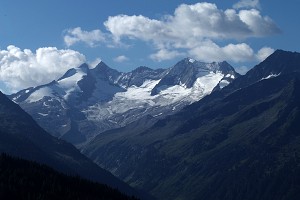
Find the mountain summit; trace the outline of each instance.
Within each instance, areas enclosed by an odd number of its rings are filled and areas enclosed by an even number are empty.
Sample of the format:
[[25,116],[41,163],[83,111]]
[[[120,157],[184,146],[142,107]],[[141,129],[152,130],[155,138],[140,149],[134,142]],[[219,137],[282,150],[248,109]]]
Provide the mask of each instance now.
[[143,66],[127,73],[123,73],[109,67],[102,61],[94,68],[90,70],[85,63],[79,67],[68,70],[61,78],[48,84],[26,89],[10,96],[11,99],[32,115],[35,120],[45,129],[53,135],[64,139],[78,145],[87,141],[103,131],[124,126],[148,115],[152,116],[153,120],[157,120],[165,116],[176,112],[185,106],[197,101],[210,93],[215,89],[222,88],[229,84],[234,79],[239,76],[229,64],[225,62],[204,63],[189,58],[185,58],[169,69],[153,69]]
[[[224,75],[231,80],[235,79],[239,75],[235,72],[234,68],[224,61],[225,62],[216,63],[218,62],[208,63],[200,62],[190,58],[185,58],[179,62],[174,66],[168,70],[168,72],[151,91],[151,95],[156,95],[167,86],[171,86],[178,85],[182,86],[186,88],[191,88],[195,85],[198,78],[201,77],[209,77],[210,74],[218,74],[224,78]],[[214,87],[219,84],[209,82],[203,83],[207,85],[211,84]],[[224,80],[220,81],[220,80],[216,78],[213,80],[219,80],[219,83],[224,82]],[[228,84],[232,81],[228,81],[227,84]],[[225,86],[223,83],[221,87]]]
[[233,90],[238,89],[262,80],[277,77],[277,76],[292,73],[299,72],[300,54],[296,52],[292,52],[280,50],[276,50],[275,52],[268,57],[262,62],[257,65],[247,72],[243,77],[237,78],[237,79],[231,86],[226,88],[225,90]]

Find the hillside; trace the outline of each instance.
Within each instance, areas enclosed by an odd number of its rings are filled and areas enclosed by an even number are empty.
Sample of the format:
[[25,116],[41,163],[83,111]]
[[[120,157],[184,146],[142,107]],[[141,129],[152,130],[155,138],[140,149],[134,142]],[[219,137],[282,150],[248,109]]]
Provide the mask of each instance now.
[[[237,79],[220,91],[216,91],[184,109],[178,113],[160,120],[156,123],[148,126],[146,130],[130,126],[107,132],[98,136],[84,148],[83,152],[104,168],[110,171],[134,187],[144,189],[160,199],[220,199],[224,200],[285,199],[298,199],[300,195],[299,188],[300,156],[300,75],[298,71],[300,64],[299,53],[277,51],[272,55],[245,75]],[[264,74],[258,73],[264,66]],[[274,71],[280,75],[270,76]],[[253,74],[259,74],[256,79]]]
[[101,184],[85,180],[79,177],[69,176],[65,175],[54,170],[45,165],[41,165],[35,162],[32,162],[17,158],[14,158],[4,154],[0,154],[0,199],[16,199],[23,200],[27,199],[34,200],[45,200],[49,199],[64,200],[74,200],[72,199],[89,200],[95,199],[102,200],[136,200],[136,198],[127,196],[121,193],[117,190]]
[[143,196],[143,194],[136,191],[110,173],[102,169],[82,154],[71,144],[54,137],[49,134],[39,126],[37,124],[33,119],[16,104],[11,101],[4,95],[0,92],[0,152],[3,153],[48,165],[49,166],[60,172],[78,176],[104,184],[108,185],[130,195]]

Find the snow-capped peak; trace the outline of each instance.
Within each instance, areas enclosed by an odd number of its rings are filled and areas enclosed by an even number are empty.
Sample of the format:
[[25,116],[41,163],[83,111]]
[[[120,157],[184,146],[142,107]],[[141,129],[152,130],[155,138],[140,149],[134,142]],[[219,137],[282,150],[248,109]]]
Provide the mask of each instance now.
[[75,91],[80,91],[80,89],[78,85],[78,82],[82,80],[85,75],[86,77],[88,68],[84,67],[80,67],[72,70],[72,74],[69,76],[65,78],[59,80],[58,83],[61,89],[62,88],[66,93],[67,94],[63,97],[66,99],[68,99],[70,94]]
[[[194,102],[211,93],[217,85],[221,88],[230,83],[231,79],[235,78],[235,73],[223,73],[219,68],[227,63],[208,63],[200,62],[190,58],[185,58],[172,67],[167,69],[151,69],[147,67],[140,67],[130,72],[120,72],[107,66],[104,62],[100,62],[95,68],[91,69],[85,64],[69,70],[59,79],[46,85],[28,89],[16,94],[12,98],[18,103],[25,104],[30,104],[28,112],[35,113],[37,121],[47,121],[47,127],[55,127],[56,135],[63,135],[69,126],[65,128],[57,127],[56,122],[50,123],[51,119],[56,118],[57,112],[61,116],[69,115],[66,109],[72,107],[75,113],[80,113],[80,117],[72,119],[73,116],[67,116],[72,120],[82,119],[84,125],[91,122],[97,124],[97,133],[112,128],[116,128],[132,122],[143,116],[150,115],[157,117],[163,117],[179,110],[190,103]],[[92,132],[89,136],[82,133],[82,141],[94,136]],[[64,126],[69,119],[62,122]],[[82,130],[77,130],[78,133]]]
[[62,77],[57,80],[58,81],[69,78],[73,76],[76,76],[76,74],[81,73],[79,74],[85,73],[83,74],[87,74],[87,73],[89,69],[88,65],[84,63],[85,64],[83,64],[76,68],[72,68],[67,71]]
[[193,62],[197,61],[191,58],[189,58],[189,62],[191,63],[195,63]]

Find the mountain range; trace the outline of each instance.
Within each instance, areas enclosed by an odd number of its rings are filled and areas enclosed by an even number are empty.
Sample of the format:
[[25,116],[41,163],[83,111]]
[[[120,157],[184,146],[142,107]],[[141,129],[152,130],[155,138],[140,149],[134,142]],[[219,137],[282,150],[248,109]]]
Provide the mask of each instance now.
[[196,199],[249,200],[300,199],[300,125],[300,54],[296,53],[277,50],[263,62],[253,68],[246,74],[235,79],[232,83],[220,90],[216,90],[195,103],[187,106],[178,112],[152,123],[146,117],[121,128],[107,131],[97,136],[82,148],[82,152],[92,159],[97,163],[134,187],[144,189],[159,199]]
[[20,108],[20,106],[14,103],[5,96],[4,94],[0,93],[0,153],[4,153],[12,156],[17,157],[47,165],[56,170],[62,173],[74,176],[79,176],[83,178],[101,183],[120,190],[120,191],[129,195],[134,195],[138,197],[142,197],[145,195],[137,191],[132,188],[114,176],[109,172],[102,169],[85,156],[71,144],[55,137],[50,135],[35,122],[32,117]]
[[185,58],[172,67],[167,69],[158,69],[154,70],[146,67],[140,67],[130,72],[122,73],[110,68],[102,61],[94,68],[90,69],[87,64],[83,64],[79,67],[70,69],[60,78],[48,84],[26,89],[8,97],[17,103],[36,120],[39,125],[54,136],[61,138],[74,144],[79,146],[89,141],[101,132],[112,129],[122,127],[146,116],[153,116],[152,120],[156,120],[177,112],[185,106],[199,100],[213,91],[222,88],[240,75],[234,71],[236,70],[226,62],[203,63],[189,58]]
[[[55,136],[75,144],[80,151],[96,163],[136,189],[144,190],[158,199],[167,199],[248,200],[292,200],[300,198],[300,58],[300,53],[277,50],[265,60],[254,67],[244,75],[237,74],[227,62],[202,63],[187,57],[170,68],[154,70],[146,67],[140,67],[128,73],[122,73],[110,68],[102,61],[93,70],[85,64],[68,71],[59,79],[48,84],[26,89],[8,97],[17,103],[33,117],[32,119],[17,106],[2,95],[0,112],[3,116],[1,126],[1,146],[10,154],[16,153],[32,160],[30,156],[39,157],[38,161],[60,169],[70,162],[75,172],[77,160],[91,162],[70,144],[54,137]],[[49,131],[54,136],[50,136],[33,121],[33,118],[43,128]],[[84,172],[95,164],[84,167],[83,176],[89,178]],[[56,159],[59,168],[51,162]]]

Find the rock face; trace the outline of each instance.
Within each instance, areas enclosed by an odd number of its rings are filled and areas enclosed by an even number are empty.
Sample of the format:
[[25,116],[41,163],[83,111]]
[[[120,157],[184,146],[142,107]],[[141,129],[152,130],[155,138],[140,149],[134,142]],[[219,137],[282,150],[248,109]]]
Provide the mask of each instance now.
[[158,69],[154,70],[146,67],[140,67],[128,73],[122,73],[108,67],[104,62],[100,62],[95,68],[91,69],[85,64],[79,67],[68,70],[61,78],[50,83],[33,88],[29,88],[9,96],[13,101],[17,103],[37,121],[37,123],[54,136],[64,139],[74,144],[79,146],[89,141],[101,132],[115,128],[122,127],[137,120],[148,116],[152,116],[151,120],[155,121],[180,110],[185,106],[197,101],[210,93],[215,89],[221,88],[227,85],[234,79],[239,76],[229,64],[225,62],[217,63],[205,63],[186,58],[179,62],[174,66],[168,69]]
[[[199,101],[186,107],[177,113],[154,122],[149,119],[151,116],[146,117],[119,129],[107,131],[99,135],[83,147],[83,152],[104,168],[109,170],[132,186],[148,191],[159,199],[220,199],[224,200],[295,199],[300,199],[300,125],[300,54],[278,50],[264,61],[256,66],[245,75],[237,78],[229,85],[206,96]],[[181,76],[181,81],[188,86],[191,79],[186,79]],[[169,78],[164,83],[174,84],[175,78]]]

